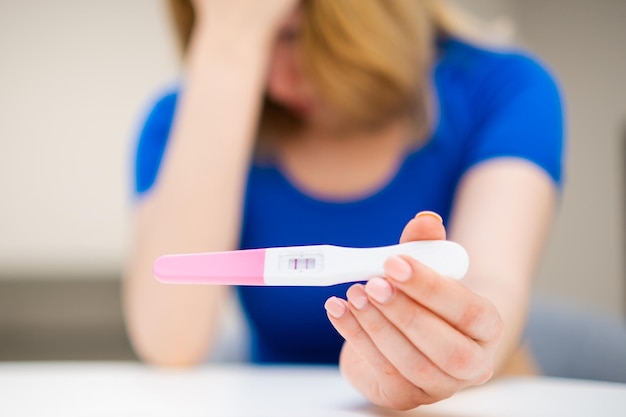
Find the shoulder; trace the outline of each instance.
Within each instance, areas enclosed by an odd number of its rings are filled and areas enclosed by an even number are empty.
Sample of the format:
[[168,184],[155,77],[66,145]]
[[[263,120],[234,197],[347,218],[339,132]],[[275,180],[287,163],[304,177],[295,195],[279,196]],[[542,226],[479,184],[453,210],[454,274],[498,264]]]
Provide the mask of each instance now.
[[173,119],[178,98],[178,88],[169,88],[162,90],[149,99],[145,108],[140,122],[139,139],[139,146],[149,146],[155,143],[163,143],[167,140]]
[[502,93],[509,97],[532,88],[535,94],[560,95],[557,79],[549,67],[537,57],[525,50],[513,46],[507,47],[490,47],[473,44],[457,39],[446,39],[438,43],[439,57],[435,71],[438,83],[445,93],[451,93],[447,90],[452,84],[456,87],[455,92],[466,95],[467,99],[478,99],[483,102],[495,94]]
[[508,48],[490,49],[456,40],[447,40],[440,45],[440,57],[436,68],[435,79],[440,105],[440,136],[463,149],[463,166],[467,169],[485,160],[498,157],[518,157],[534,162],[549,173],[556,182],[560,182],[563,151],[563,114],[561,96],[556,79],[547,66],[531,54],[520,49]]
[[135,189],[137,193],[142,193],[148,190],[154,183],[169,136],[178,97],[178,88],[170,88],[161,92],[150,99],[144,114],[136,145],[135,160]]
[[178,88],[168,88],[158,93],[149,101],[147,115],[145,118],[145,127],[151,123],[171,123],[174,113],[179,93],[178,92]]

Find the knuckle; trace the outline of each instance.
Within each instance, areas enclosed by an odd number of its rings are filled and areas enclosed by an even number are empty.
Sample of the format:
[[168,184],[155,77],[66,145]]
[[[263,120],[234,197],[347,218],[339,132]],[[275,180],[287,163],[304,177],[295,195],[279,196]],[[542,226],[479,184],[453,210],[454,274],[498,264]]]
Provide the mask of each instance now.
[[484,317],[486,313],[486,306],[481,302],[475,301],[470,303],[464,312],[459,322],[460,327],[463,329],[471,329],[477,327],[482,322]]
[[409,368],[411,373],[408,375],[408,379],[412,382],[413,386],[418,388],[417,397],[414,399],[420,401],[415,405],[433,403],[452,396],[459,388],[458,382],[442,375],[442,371],[425,357],[419,357],[414,359]]
[[433,298],[436,294],[440,292],[441,283],[439,279],[431,274],[424,274],[419,281],[418,279],[419,285],[418,290],[421,294],[421,296],[426,300]]
[[390,390],[388,384],[382,384],[379,380],[374,380],[369,390],[373,402],[381,406],[397,410],[408,410],[417,406],[423,403],[423,392],[418,388],[407,383],[401,385],[403,389],[399,390]]
[[347,340],[358,341],[364,338],[365,337],[365,333],[364,329],[360,326],[355,326],[345,331],[344,336]]
[[411,371],[409,380],[414,381],[415,385],[420,387],[422,402],[425,398],[429,399],[426,403],[432,403],[451,396],[456,390],[450,383],[447,378],[442,378],[442,372],[424,356],[416,359],[410,367]]
[[427,393],[422,389],[418,387],[414,387],[409,394],[410,402],[402,408],[398,408],[404,411],[409,410],[421,405],[431,404],[439,400],[437,398],[432,396]]
[[430,362],[420,355],[416,357],[410,367],[411,372],[412,376],[411,380],[426,380],[430,379],[433,373],[433,366]]
[[418,400],[414,394],[410,393],[409,394],[400,398],[392,398],[388,400],[388,407],[395,410],[403,411],[407,411],[416,407],[422,403]]
[[412,386],[403,394],[390,397],[389,395],[388,400],[391,408],[402,411],[406,411],[414,408],[420,405],[431,403],[437,401],[429,396],[422,390],[418,387]]
[[493,376],[495,372],[495,370],[493,364],[489,365],[486,370],[478,377],[474,383],[476,385],[481,385],[489,381]]
[[400,373],[396,367],[390,362],[389,361],[385,361],[380,367],[380,372],[386,377],[397,377],[401,374]]
[[499,314],[498,314],[493,326],[493,337],[496,341],[500,341],[502,338],[504,334],[505,328],[504,323],[502,319]]
[[420,328],[420,318],[422,317],[422,313],[417,306],[413,306],[410,308],[404,309],[404,311],[396,317],[395,322],[397,326],[401,329],[409,329],[414,330]]
[[383,333],[387,326],[388,325],[386,321],[380,318],[375,318],[371,320],[366,321],[368,322],[364,324],[364,327],[366,327],[368,333],[372,335],[377,335]]
[[455,378],[463,380],[474,380],[479,372],[477,369],[481,366],[480,353],[474,349],[465,347],[463,348],[456,348],[449,356],[445,367],[448,373]]
[[433,403],[450,397],[456,393],[460,387],[455,383],[439,383],[441,384],[434,385],[428,388],[426,394],[428,401],[423,404]]

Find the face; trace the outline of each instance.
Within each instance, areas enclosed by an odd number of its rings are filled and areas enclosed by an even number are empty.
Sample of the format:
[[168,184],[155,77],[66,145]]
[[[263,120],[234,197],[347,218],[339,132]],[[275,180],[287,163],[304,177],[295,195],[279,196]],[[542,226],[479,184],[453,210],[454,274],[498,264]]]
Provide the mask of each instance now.
[[270,58],[267,79],[267,94],[276,102],[291,110],[301,118],[309,125],[330,124],[330,106],[324,101],[311,80],[305,72],[300,40],[302,21],[301,11],[295,10],[283,22],[278,33]]

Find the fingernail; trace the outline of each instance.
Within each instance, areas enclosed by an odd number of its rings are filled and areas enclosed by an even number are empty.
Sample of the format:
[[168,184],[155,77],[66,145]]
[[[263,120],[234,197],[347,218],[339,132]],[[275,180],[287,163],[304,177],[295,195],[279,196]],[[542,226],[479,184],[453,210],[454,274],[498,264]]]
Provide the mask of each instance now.
[[408,280],[412,274],[411,266],[405,260],[398,256],[393,256],[388,258],[384,265],[384,269],[386,274],[395,280],[403,282]]
[[337,297],[332,297],[327,299],[324,306],[329,315],[337,319],[341,318],[344,314],[346,310],[346,307],[344,303],[340,301]]
[[367,296],[364,290],[362,285],[356,284],[349,288],[346,294],[349,302],[358,310],[362,310],[368,302]]
[[384,303],[389,300],[391,296],[393,291],[391,286],[385,279],[379,278],[371,278],[367,283],[365,287],[366,293],[375,300],[380,303]]
[[438,213],[431,211],[422,211],[418,213],[417,213],[415,217],[416,218],[423,216],[430,216],[436,219],[440,222],[443,223],[443,219],[442,218]]

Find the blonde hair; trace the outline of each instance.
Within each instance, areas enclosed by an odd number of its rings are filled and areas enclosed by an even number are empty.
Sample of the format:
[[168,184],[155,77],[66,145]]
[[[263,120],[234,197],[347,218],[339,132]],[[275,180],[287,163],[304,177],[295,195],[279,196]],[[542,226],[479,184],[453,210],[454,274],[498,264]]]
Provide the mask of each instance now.
[[[431,71],[435,53],[436,36],[461,36],[476,40],[483,31],[473,29],[474,25],[467,24],[464,15],[441,0],[302,0],[303,20],[301,39],[306,70],[323,95],[338,109],[350,125],[369,129],[383,126],[395,117],[403,115],[410,117],[415,127],[415,140],[423,139],[432,128]],[[301,124],[298,118],[287,109],[265,96],[259,127],[259,139],[263,141],[298,128]],[[193,8],[188,0],[169,0],[170,6],[182,52],[186,52],[193,28],[194,20]]]

